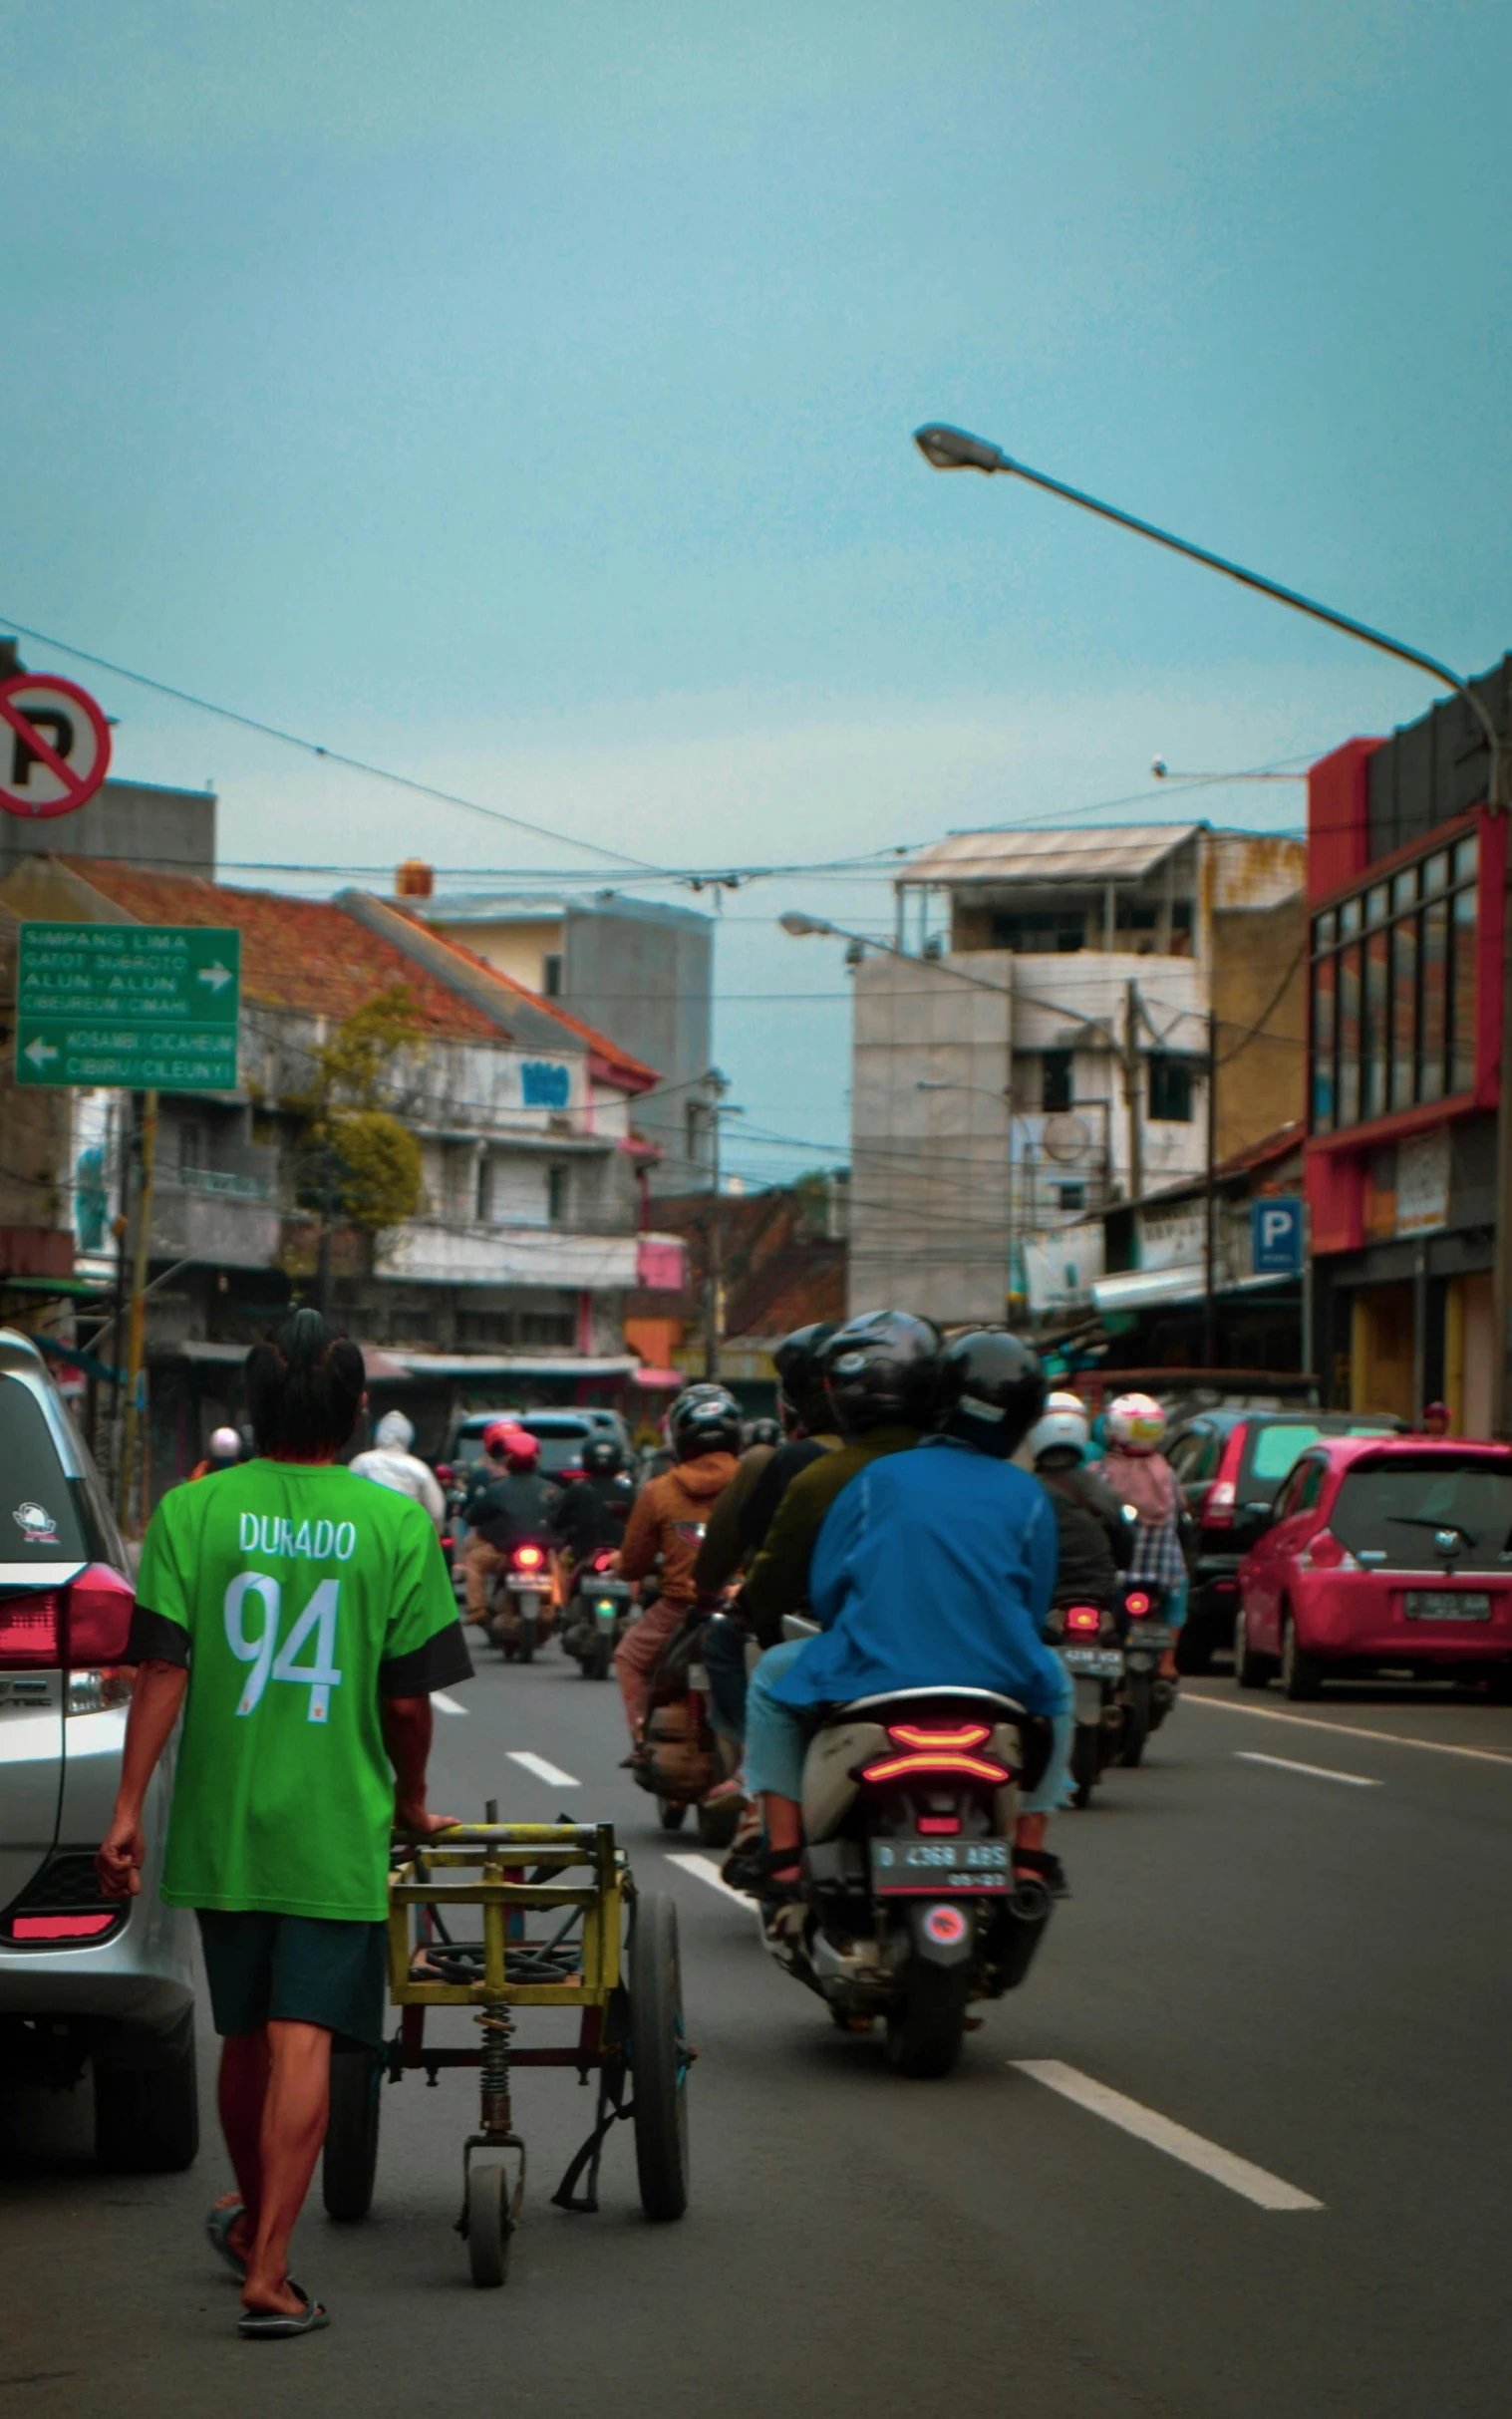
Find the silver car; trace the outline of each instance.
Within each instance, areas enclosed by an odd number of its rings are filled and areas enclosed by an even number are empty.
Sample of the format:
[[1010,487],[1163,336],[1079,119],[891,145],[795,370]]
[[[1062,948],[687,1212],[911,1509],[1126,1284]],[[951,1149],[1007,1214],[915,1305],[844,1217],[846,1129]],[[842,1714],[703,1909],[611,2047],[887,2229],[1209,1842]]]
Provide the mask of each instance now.
[[150,1853],[139,1898],[112,1903],[101,1896],[93,1857],[113,1815],[132,1675],[123,1663],[134,1599],[125,1550],[91,1457],[37,1350],[24,1336],[0,1329],[0,2080],[71,2089],[92,2066],[97,2154],[112,2169],[184,2168],[198,2150],[189,1918],[159,1901],[158,1881],[171,1775],[170,1755],[159,1769],[145,1813]]

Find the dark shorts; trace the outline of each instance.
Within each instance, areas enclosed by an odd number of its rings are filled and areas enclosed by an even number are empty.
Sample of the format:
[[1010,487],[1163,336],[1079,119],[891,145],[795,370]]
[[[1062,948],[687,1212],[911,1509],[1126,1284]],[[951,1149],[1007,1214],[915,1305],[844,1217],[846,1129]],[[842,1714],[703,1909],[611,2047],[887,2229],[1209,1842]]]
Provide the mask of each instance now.
[[197,1910],[215,2030],[224,2037],[258,2031],[270,2020],[300,2021],[321,2026],[350,2041],[379,2047],[384,2040],[387,1925],[269,1913]]

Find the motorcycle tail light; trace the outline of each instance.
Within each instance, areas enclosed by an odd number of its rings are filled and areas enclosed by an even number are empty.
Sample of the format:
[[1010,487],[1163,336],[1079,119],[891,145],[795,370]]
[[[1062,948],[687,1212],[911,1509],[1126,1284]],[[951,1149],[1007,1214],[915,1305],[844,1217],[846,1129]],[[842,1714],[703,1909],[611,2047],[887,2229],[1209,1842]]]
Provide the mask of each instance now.
[[916,1828],[921,1835],[938,1836],[957,1835],[961,1832],[962,1824],[959,1816],[920,1815],[917,1820]]
[[610,1570],[614,1557],[612,1550],[603,1550],[594,1557],[593,1568],[595,1572],[601,1574]]
[[543,1550],[531,1544],[516,1548],[513,1559],[515,1566],[520,1569],[532,1570],[538,1568],[544,1561]]
[[1136,1590],[1128,1593],[1125,1599],[1125,1611],[1132,1618],[1139,1619],[1147,1616],[1151,1610],[1151,1598],[1146,1591]]
[[896,1744],[919,1749],[972,1749],[985,1745],[991,1735],[990,1725],[976,1722],[966,1722],[946,1727],[901,1723],[888,1725],[888,1737]]
[[1065,1628],[1067,1632],[1089,1633],[1096,1634],[1101,1627],[1101,1614],[1096,1608],[1078,1606],[1069,1608],[1065,1616]]
[[860,1779],[875,1784],[915,1778],[924,1779],[943,1775],[978,1780],[997,1785],[1007,1784],[1013,1776],[1006,1766],[986,1756],[959,1750],[925,1749],[886,1756],[862,1768]]

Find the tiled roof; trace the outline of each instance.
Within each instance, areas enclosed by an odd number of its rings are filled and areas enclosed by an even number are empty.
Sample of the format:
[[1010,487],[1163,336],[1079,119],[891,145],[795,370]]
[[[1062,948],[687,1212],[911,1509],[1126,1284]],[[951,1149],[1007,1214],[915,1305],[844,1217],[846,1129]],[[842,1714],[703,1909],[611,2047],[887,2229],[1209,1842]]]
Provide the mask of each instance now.
[[418,1020],[429,1032],[456,1039],[498,1041],[497,1024],[335,905],[285,894],[229,887],[200,878],[153,873],[106,860],[66,857],[61,861],[139,922],[235,927],[242,935],[241,983],[244,996],[269,1005],[342,1020],[381,993],[404,986]]
[[549,1017],[583,1041],[610,1079],[623,1078],[632,1088],[650,1088],[660,1079],[656,1071],[589,1025],[564,1010],[557,1001],[534,992],[467,947],[452,932],[430,922],[403,900],[387,902],[435,940],[442,943],[472,969],[488,975],[504,993],[528,1003],[534,1010]]

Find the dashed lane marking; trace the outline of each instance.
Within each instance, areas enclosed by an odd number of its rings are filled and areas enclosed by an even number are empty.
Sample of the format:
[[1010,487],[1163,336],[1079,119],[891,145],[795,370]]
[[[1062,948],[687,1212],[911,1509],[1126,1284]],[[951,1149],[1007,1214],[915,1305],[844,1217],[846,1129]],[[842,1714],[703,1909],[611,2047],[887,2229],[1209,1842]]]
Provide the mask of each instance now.
[[1287,1713],[1277,1709],[1234,1702],[1185,1689],[1180,1700],[1183,1704],[1227,1711],[1247,1717],[1278,1721],[1349,1737],[1482,1761],[1505,1766],[1512,1765],[1512,1753],[1429,1740],[1358,1726]]
[[447,1715],[466,1715],[468,1708],[447,1692],[438,1690],[431,1692],[431,1701],[438,1710]]
[[1262,2209],[1275,2212],[1319,2211],[1324,2204],[1261,2168],[1058,2060],[1010,2061],[1017,2069],[1092,2113],[1214,2180]]
[[508,1750],[508,1757],[542,1782],[557,1787],[576,1787],[580,1785],[576,1778],[544,1758],[525,1750]]
[[693,1876],[746,1911],[759,1918],[759,1911],[750,1897],[733,1889],[723,1881],[718,1864],[713,1859],[699,1854],[666,1852],[668,1862]]
[[1273,1756],[1257,1751],[1236,1751],[1236,1759],[1358,1787],[1364,1788],[1384,1786],[1378,1779],[1340,1771],[1282,1757]]

